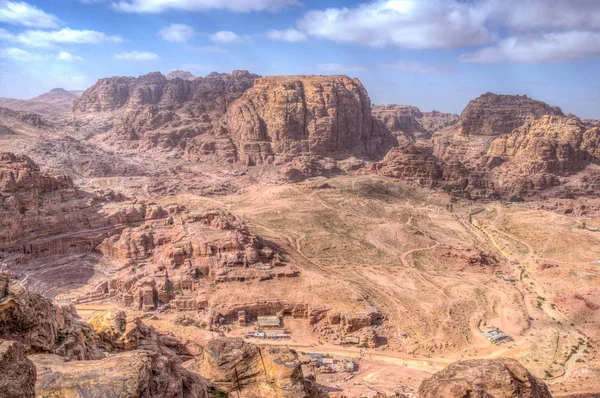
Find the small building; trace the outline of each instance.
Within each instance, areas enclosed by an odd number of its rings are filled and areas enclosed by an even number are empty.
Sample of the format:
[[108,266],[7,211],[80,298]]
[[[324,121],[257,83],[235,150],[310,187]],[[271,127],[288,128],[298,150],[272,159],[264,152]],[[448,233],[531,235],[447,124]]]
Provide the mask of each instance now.
[[484,337],[485,337],[493,344],[500,344],[508,341],[512,341],[512,338],[507,334],[498,329],[494,329],[487,332],[483,332]]
[[264,328],[280,328],[281,326],[281,319],[276,315],[270,315],[268,316],[258,316],[257,318],[259,327]]

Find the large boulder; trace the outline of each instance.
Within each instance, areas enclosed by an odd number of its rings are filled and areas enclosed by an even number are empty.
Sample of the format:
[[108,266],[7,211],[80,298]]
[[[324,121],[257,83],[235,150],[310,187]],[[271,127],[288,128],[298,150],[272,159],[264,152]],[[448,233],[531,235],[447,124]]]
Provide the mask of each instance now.
[[467,360],[455,362],[422,383],[419,389],[420,398],[507,398],[511,397],[530,398],[551,398],[552,396],[547,386],[540,380],[535,377],[515,359],[500,358],[487,360]]
[[37,369],[38,375],[35,387],[37,396],[65,398],[69,397],[100,398],[116,397],[147,398],[155,397],[166,398],[186,397],[193,398],[207,398],[207,392],[204,383],[196,376],[180,367],[165,367],[159,355],[146,351],[132,351],[112,355],[102,360],[88,361],[68,361],[60,356],[45,354],[32,355],[31,358]]
[[242,398],[307,398],[311,396],[310,390],[304,379],[298,358],[295,352],[283,347],[259,347],[236,338],[221,338],[210,341],[204,348],[201,357],[183,364],[189,369],[201,375],[215,390]]
[[92,327],[79,319],[76,313],[70,308],[62,308],[54,305],[44,297],[26,290],[18,282],[10,280],[5,276],[0,275],[0,334],[0,338],[20,341],[24,345],[29,353],[53,353],[72,359],[98,359],[104,356],[101,350],[96,344],[99,340]]
[[33,398],[35,394],[36,369],[34,365],[26,356],[26,349],[20,342],[12,341],[0,340],[0,398]]

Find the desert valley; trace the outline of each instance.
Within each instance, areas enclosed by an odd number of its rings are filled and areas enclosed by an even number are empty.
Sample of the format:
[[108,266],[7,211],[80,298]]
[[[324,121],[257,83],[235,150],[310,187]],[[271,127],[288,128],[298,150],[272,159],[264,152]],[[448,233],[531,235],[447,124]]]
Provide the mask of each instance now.
[[600,122],[564,113],[560,108],[525,96],[485,93],[469,102],[461,114],[422,111],[410,105],[374,105],[360,80],[342,75],[262,76],[238,70],[197,77],[186,71],[101,79],[82,93],[57,89],[30,100],[0,99],[0,383],[2,397],[539,397],[593,397],[600,392]]

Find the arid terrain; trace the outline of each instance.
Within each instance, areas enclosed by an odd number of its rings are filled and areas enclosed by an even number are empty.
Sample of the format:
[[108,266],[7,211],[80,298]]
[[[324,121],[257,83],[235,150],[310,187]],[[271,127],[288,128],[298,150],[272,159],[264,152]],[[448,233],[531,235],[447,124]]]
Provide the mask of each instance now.
[[[33,379],[36,395],[70,397],[69,392],[97,388],[131,397],[206,397],[346,397],[595,396],[600,393],[600,132],[597,121],[583,120],[556,107],[524,96],[485,94],[471,101],[460,115],[422,111],[409,105],[373,105],[361,81],[344,76],[260,76],[244,71],[211,74],[201,79],[181,71],[165,76],[157,72],[138,77],[103,78],[82,93],[57,90],[30,100],[0,99],[0,363],[32,363],[34,377],[16,372],[12,380]],[[127,386],[112,381],[113,375],[129,373]]]

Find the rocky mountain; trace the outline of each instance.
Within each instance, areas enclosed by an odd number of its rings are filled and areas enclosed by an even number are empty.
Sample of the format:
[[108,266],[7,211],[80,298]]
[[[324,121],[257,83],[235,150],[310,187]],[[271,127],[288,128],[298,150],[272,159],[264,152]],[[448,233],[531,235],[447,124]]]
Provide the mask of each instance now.
[[73,91],[68,91],[61,88],[55,88],[48,92],[31,99],[25,100],[6,98],[0,98],[0,107],[8,108],[14,110],[40,113],[45,114],[64,114],[70,112],[74,101],[82,92],[77,90]]
[[119,112],[117,126],[100,139],[109,144],[124,143],[149,149],[185,149],[186,157],[194,161],[240,162],[247,164],[273,163],[276,157],[284,162],[300,154],[382,156],[395,140],[371,115],[369,98],[361,82],[342,76],[286,76],[262,78],[244,71],[234,71],[231,75],[214,73],[191,81],[178,79],[169,80],[158,72],[137,78],[116,78],[102,79],[75,101],[73,109],[75,113]]

